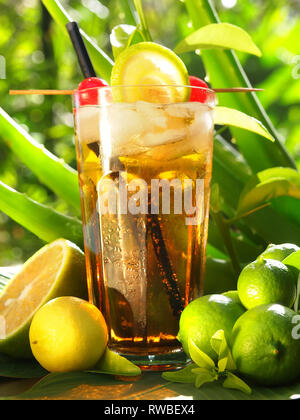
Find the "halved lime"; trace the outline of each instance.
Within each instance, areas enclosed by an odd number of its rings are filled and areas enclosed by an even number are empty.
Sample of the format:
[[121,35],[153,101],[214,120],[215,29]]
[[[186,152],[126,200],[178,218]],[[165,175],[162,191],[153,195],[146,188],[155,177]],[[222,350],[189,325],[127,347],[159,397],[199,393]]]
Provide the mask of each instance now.
[[158,103],[164,103],[183,102],[188,101],[190,97],[190,93],[188,72],[183,62],[174,52],[167,48],[158,44],[151,42],[143,42],[133,45],[122,52],[117,58],[112,71],[111,80],[111,86],[128,86],[125,88],[116,88],[112,90],[114,99],[118,101],[130,102],[143,101]]
[[29,340],[29,329],[32,318],[36,311],[49,300],[59,296],[64,296],[69,295],[87,299],[87,290],[84,254],[77,246],[64,239],[58,239],[42,248],[29,259],[22,267],[19,273],[14,276],[6,286],[0,296],[0,353],[5,353],[11,356],[23,358],[32,357]]

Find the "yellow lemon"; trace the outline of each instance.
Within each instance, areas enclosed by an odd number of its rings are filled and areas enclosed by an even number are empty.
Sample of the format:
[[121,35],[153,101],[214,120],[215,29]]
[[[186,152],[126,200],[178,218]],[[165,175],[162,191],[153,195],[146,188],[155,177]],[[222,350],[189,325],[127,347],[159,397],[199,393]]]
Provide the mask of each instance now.
[[99,360],[103,354],[106,348],[108,339],[108,330],[103,315],[96,307],[85,300],[69,296],[54,298],[37,311],[33,318],[30,328],[29,335],[32,352],[39,363],[47,370],[51,372],[60,372],[79,371],[92,368]]

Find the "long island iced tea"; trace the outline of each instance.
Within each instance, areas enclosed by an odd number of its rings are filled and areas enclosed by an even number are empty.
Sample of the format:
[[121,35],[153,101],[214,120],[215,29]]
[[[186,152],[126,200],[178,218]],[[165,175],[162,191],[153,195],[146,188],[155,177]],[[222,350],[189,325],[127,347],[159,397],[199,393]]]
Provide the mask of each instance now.
[[89,294],[91,300],[104,314],[109,330],[109,347],[143,365],[168,365],[183,356],[182,347],[176,339],[181,311],[190,301],[202,294],[209,211],[209,196],[212,166],[213,133],[212,98],[210,103],[152,103],[140,101],[130,103],[106,101],[103,105],[80,105],[77,100],[76,119],[76,140]]

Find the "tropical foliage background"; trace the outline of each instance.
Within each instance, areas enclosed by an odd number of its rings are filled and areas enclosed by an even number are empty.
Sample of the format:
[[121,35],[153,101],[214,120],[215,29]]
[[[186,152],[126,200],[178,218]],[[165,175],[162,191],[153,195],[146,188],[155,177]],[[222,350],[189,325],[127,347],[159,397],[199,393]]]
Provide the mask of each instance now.
[[[61,29],[53,20],[40,0],[20,0],[16,2],[0,0],[0,54],[6,61],[6,78],[0,80],[0,106],[38,142],[72,167],[76,168],[74,144],[72,106],[70,97],[18,96],[8,96],[8,89],[44,88],[49,89],[72,89],[81,81],[82,77],[68,37],[64,36]],[[300,168],[300,53],[299,49],[300,29],[300,4],[297,0],[213,0],[221,21],[238,25],[248,31],[263,53],[262,59],[242,53],[237,55],[253,86],[265,88],[258,96],[279,134],[280,139],[294,160],[295,165]],[[131,2],[120,0],[61,0],[62,5],[87,34],[112,58],[109,36],[113,27],[121,23],[133,23],[127,6]],[[28,168],[9,146],[10,139],[0,122],[0,181],[36,201],[49,206],[66,215],[73,215],[72,208],[60,197],[38,180],[33,171]],[[185,2],[174,0],[143,0],[143,6],[153,39],[173,49],[178,42],[194,30],[192,14],[187,13]],[[0,266],[23,262],[43,245],[43,241],[0,211]],[[240,252],[250,253],[274,238],[271,234],[272,227],[265,229],[263,217],[251,224],[262,231],[261,235],[256,235],[255,229],[247,229],[247,223],[235,227],[232,232],[237,241],[244,239]],[[280,218],[273,219],[273,230],[291,231],[291,241],[295,239],[300,223],[297,214],[299,203],[298,195],[300,188],[299,184],[287,201],[272,203],[288,222],[286,226],[279,226]],[[204,78],[206,73],[200,53],[190,52],[181,55],[191,74]],[[222,210],[227,211],[228,217],[233,217],[230,202],[235,209],[239,198],[233,189],[229,192],[229,183],[224,192],[220,186]],[[226,256],[226,250],[219,246],[212,226],[209,252],[214,256]],[[231,132],[227,130],[222,138],[235,148]],[[219,62],[210,60],[210,67],[215,67],[219,73],[226,70],[221,68]],[[238,159],[231,166],[237,165],[248,181],[247,165],[242,170]],[[220,171],[222,162],[217,162],[215,171]],[[263,169],[271,165],[260,165],[259,161],[256,168]],[[255,172],[253,160],[248,172]],[[226,196],[224,204],[222,199],[223,191]],[[283,240],[290,239],[283,235]]]

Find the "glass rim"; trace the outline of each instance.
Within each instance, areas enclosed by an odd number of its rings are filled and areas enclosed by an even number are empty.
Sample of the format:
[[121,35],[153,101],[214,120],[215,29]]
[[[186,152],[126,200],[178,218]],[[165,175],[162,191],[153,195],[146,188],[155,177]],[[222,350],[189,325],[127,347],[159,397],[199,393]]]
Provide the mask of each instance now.
[[[217,96],[215,91],[208,87],[209,88],[204,87],[187,85],[163,84],[133,84],[131,85],[100,86],[89,87],[81,90],[77,89],[72,94],[74,104],[76,108],[80,106],[80,98],[93,92],[97,95],[104,100],[103,105],[104,107],[106,93],[110,93],[112,96],[114,91],[116,92],[124,90],[124,94],[126,91],[130,92],[130,89],[137,89],[143,91],[143,89],[160,89],[162,93],[167,92],[168,89],[189,89],[188,94],[184,94],[185,98],[173,101],[169,102],[170,101],[165,102],[163,101],[159,102],[143,100],[142,97],[134,101],[121,101],[117,100],[116,102],[133,103],[141,101],[152,103],[157,105],[159,104],[163,105],[168,104],[178,104],[197,103],[208,106],[214,109],[217,104]],[[204,101],[196,101],[190,102],[190,94],[192,89],[196,89],[200,92],[205,92],[206,96]],[[88,106],[88,104],[84,104],[83,106]],[[98,104],[92,104],[95,105],[101,105],[100,103]],[[114,101],[109,104],[115,103]]]
[[109,90],[119,88],[147,88],[151,87],[162,88],[187,88],[201,90],[206,91],[214,95],[215,95],[215,91],[212,89],[208,87],[208,88],[197,86],[187,85],[167,84],[133,84],[131,85],[125,85],[103,86],[96,86],[79,90],[80,89],[75,89],[73,95],[84,92],[94,90]]

